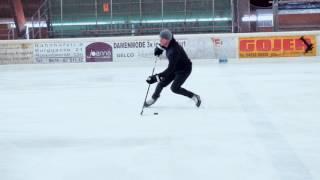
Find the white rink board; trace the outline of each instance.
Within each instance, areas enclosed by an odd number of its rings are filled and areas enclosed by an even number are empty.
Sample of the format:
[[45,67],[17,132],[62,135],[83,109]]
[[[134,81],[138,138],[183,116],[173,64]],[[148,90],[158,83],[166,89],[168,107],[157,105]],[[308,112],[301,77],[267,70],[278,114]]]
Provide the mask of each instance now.
[[[94,61],[102,62],[105,61],[122,62],[135,61],[149,61],[154,59],[153,54],[154,49],[159,40],[159,36],[131,36],[127,37],[115,37],[93,38],[61,39],[22,40],[4,41],[0,41],[0,64],[18,64],[41,63],[82,63],[88,61],[88,58]],[[320,39],[320,31],[311,31],[309,32],[291,32],[269,33],[256,33],[234,34],[204,34],[182,35],[176,35],[175,37],[184,48],[189,56],[192,60],[205,59],[213,59],[226,58],[231,59],[234,61],[245,61],[245,59],[239,59],[239,37],[255,37],[278,36],[292,36],[315,35],[319,45]],[[317,56],[319,56],[320,48],[318,44],[317,49]],[[16,56],[7,55],[11,53]],[[15,46],[17,51],[13,50]],[[91,45],[91,49],[87,50]],[[25,55],[25,59],[21,58]],[[250,61],[256,61],[256,59]]]

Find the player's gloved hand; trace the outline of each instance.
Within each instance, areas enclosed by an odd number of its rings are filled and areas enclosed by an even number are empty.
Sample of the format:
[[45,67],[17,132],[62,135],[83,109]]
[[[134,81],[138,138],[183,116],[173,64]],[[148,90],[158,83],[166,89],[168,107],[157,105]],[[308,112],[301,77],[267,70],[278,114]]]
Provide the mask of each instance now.
[[147,78],[146,82],[149,84],[153,84],[157,82],[161,81],[161,79],[157,73],[156,75],[150,76]]
[[154,55],[159,57],[161,54],[162,56],[162,54],[164,50],[160,45],[157,45],[154,51]]

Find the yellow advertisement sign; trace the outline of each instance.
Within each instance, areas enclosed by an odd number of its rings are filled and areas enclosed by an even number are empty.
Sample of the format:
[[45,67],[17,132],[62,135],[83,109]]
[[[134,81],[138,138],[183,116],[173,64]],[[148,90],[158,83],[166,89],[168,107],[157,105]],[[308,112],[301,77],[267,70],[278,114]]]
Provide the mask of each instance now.
[[249,37],[239,38],[239,48],[240,58],[252,58],[275,57],[288,57],[311,56],[317,56],[317,47],[316,36],[310,35],[312,36],[303,36],[305,37],[297,36],[285,36],[263,37]]

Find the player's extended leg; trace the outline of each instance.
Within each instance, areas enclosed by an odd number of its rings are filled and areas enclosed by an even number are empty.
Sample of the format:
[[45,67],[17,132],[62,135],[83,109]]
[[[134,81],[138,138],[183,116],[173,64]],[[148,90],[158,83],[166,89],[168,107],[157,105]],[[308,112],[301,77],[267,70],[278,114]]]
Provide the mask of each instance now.
[[181,87],[189,76],[190,74],[190,72],[182,72],[180,73],[176,73],[176,75],[172,84],[171,87],[172,92],[176,93],[177,94],[185,96],[191,98],[193,97],[194,93],[187,90]]
[[199,95],[196,95],[196,94],[181,87],[187,79],[191,73],[191,68],[190,71],[186,72],[176,73],[174,80],[171,86],[171,89],[174,93],[188,97],[195,101],[197,107],[199,107],[201,104],[201,100]]
[[173,80],[174,78],[174,74],[172,74],[172,75],[168,77],[162,81],[161,81],[158,83],[154,93],[152,96],[153,97],[146,102],[145,103],[145,107],[149,107],[155,103],[160,96],[161,92],[162,92],[163,88],[167,87]]

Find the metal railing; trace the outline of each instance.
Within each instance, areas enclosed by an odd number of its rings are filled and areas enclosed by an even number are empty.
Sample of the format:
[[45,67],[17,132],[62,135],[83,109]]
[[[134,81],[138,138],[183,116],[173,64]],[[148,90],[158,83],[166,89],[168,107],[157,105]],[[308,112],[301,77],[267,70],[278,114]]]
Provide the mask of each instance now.
[[[64,30],[63,33],[59,30],[55,31],[50,31],[48,32],[50,37],[56,38],[69,37],[90,37],[111,36],[121,36],[130,35],[135,36],[148,35],[157,34],[164,28],[162,27],[151,27],[149,28],[141,28],[137,29],[127,28],[123,28],[103,29],[81,30],[77,31],[71,30]],[[187,27],[174,27],[176,28],[164,27],[170,29],[176,34],[187,34],[194,33],[192,34],[201,33],[202,33],[225,32],[227,32],[225,31],[231,32],[233,27],[229,26],[219,26],[215,27],[215,29],[213,32],[212,26],[189,26]]]
[[[53,27],[49,29],[49,37],[55,38],[58,37],[67,37],[104,36],[158,34],[162,28],[169,28],[177,33],[196,33],[219,32],[234,32],[234,26],[233,19],[234,15],[233,8],[233,0],[176,0],[166,1],[162,0],[154,1],[123,1],[119,2],[110,0],[100,1],[96,0],[88,2],[84,0],[71,1],[61,0],[48,0],[52,1],[51,12],[53,12],[51,22]],[[104,13],[100,8],[106,3],[109,9]],[[221,4],[226,7],[221,9]]]
[[49,0],[45,0],[31,18],[31,23],[27,25],[27,29],[26,34],[27,39],[35,39],[48,38],[47,33],[51,26],[50,25],[50,2]]

